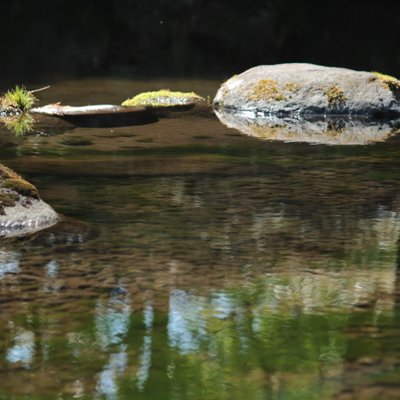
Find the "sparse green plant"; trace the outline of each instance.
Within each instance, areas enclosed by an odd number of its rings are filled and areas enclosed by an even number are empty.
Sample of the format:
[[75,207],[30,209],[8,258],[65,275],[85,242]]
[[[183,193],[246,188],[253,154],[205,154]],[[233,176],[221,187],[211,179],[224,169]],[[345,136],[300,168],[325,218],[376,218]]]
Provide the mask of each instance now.
[[15,89],[8,90],[0,99],[0,104],[1,108],[5,109],[9,109],[11,108],[16,109],[22,112],[28,111],[33,107],[37,100],[32,91],[27,90],[24,86],[20,86],[16,85]]

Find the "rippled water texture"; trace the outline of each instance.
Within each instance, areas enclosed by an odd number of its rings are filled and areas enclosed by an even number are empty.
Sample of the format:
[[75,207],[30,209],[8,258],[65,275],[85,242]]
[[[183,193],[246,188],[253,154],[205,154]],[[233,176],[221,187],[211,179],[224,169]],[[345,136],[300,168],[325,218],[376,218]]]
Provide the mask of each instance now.
[[[383,142],[360,145],[329,145],[263,140],[226,127],[209,111],[165,117],[152,124],[114,128],[78,128],[59,122],[53,125],[43,121],[35,128],[43,133],[16,137],[1,127],[0,161],[23,175],[37,186],[44,200],[64,216],[63,222],[51,229],[23,240],[1,242],[0,248],[0,399],[158,399],[190,400],[249,399],[398,399],[400,395],[400,298],[399,259],[400,197],[400,140],[394,131]],[[91,80],[59,83],[41,95],[43,103],[60,100],[72,104],[120,102],[139,91],[167,87],[178,90],[193,90],[204,96],[214,96],[219,82],[175,81],[140,82]]]

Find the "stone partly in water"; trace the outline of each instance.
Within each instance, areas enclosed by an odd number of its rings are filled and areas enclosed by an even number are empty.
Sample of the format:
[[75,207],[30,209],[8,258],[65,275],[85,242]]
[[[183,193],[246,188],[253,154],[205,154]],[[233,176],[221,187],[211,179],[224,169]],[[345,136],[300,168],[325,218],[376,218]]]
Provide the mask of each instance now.
[[325,115],[354,115],[387,117],[400,116],[400,81],[395,78],[383,74],[357,71],[342,68],[326,67],[310,64],[295,63],[285,64],[257,66],[231,78],[223,84],[218,91],[214,100],[214,107],[218,109],[224,108],[233,110],[251,112],[254,116],[268,114],[298,116],[314,114]]
[[329,117],[320,116],[315,118],[295,118],[288,116],[284,117],[280,117],[272,115],[267,116],[248,116],[224,110],[214,111],[222,123],[228,127],[236,129],[245,134],[251,136],[264,140],[272,141],[295,142],[302,142],[314,144],[337,145],[365,145],[373,143],[385,141],[391,136],[397,133],[400,126],[400,119],[388,120],[365,118],[349,118],[333,116]]
[[4,238],[25,236],[54,225],[58,220],[58,215],[51,207],[41,200],[36,188],[31,184],[23,179],[17,174],[8,168],[0,164],[0,238]]
[[156,122],[157,118],[143,106],[128,107],[124,107],[117,105],[107,104],[103,104],[80,106],[76,106],[62,105],[57,103],[48,105],[41,107],[34,108],[30,111],[37,115],[49,117],[56,117],[76,126],[87,127],[113,127],[133,125],[141,125]]
[[205,102],[205,99],[193,92],[183,92],[171,91],[167,89],[162,90],[140,93],[132,98],[125,100],[122,104],[122,106],[141,106],[164,107],[182,107],[193,106],[197,103],[201,102]]

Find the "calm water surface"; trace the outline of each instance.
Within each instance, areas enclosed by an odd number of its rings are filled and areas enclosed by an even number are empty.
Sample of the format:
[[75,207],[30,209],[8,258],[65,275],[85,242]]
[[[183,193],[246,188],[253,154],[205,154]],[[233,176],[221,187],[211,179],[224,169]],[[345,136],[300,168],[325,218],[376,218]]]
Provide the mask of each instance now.
[[[0,127],[0,161],[25,176],[39,188],[42,198],[64,216],[60,225],[27,239],[0,243],[0,399],[101,399],[114,400],[137,399],[205,400],[234,399],[400,399],[400,277],[399,273],[400,185],[400,138],[394,133],[384,142],[358,146],[317,145],[259,140],[223,126],[211,112],[174,115],[149,125],[113,128],[80,128],[59,122],[40,121],[36,129],[44,133],[17,137]],[[157,81],[89,80],[62,82],[41,94],[42,103],[60,101],[72,104],[120,102],[138,91],[165,88],[194,91],[213,98],[219,82],[207,81]]]

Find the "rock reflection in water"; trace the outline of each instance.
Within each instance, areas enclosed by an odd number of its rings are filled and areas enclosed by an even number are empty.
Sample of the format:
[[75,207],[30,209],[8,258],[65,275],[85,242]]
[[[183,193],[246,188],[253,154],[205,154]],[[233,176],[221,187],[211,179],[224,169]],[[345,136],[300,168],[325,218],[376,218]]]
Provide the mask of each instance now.
[[18,330],[14,337],[14,344],[7,350],[6,358],[9,363],[21,363],[25,368],[29,368],[33,360],[34,355],[35,351],[35,340],[34,333],[30,331],[26,330]]
[[293,117],[281,117],[270,115],[258,115],[256,116],[252,113],[236,113],[224,110],[217,110],[215,112],[221,122],[228,127],[236,129],[247,135],[252,136],[265,140],[273,140],[287,142],[304,142],[314,144],[341,145],[365,145],[384,141],[399,131],[400,124],[400,120],[363,119],[357,118],[325,117],[316,118],[308,117],[295,118]]
[[17,274],[19,271],[19,259],[18,252],[16,252],[4,251],[0,250],[0,279],[6,275],[9,274]]

